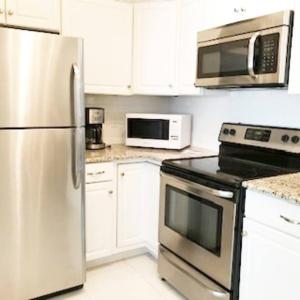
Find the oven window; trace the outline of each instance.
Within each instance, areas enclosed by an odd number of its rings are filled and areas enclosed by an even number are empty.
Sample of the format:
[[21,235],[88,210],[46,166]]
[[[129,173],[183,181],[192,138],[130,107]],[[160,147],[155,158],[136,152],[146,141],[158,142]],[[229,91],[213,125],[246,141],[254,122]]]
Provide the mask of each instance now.
[[220,257],[221,245],[222,221],[223,208],[207,200],[168,185],[167,184],[166,190],[165,225],[188,239],[204,248],[214,254]]
[[128,130],[127,133],[128,138],[152,139],[167,140],[169,140],[169,120],[155,119],[130,118],[126,121],[128,122],[127,127]]
[[198,52],[198,78],[205,78],[220,77],[242,75],[248,75],[248,53],[249,39],[241,40],[214,45],[205,47],[199,47]]

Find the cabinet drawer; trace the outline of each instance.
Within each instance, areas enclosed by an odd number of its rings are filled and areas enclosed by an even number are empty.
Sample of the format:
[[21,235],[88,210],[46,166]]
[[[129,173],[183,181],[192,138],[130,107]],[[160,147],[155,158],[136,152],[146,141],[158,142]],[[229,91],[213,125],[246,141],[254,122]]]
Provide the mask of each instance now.
[[93,183],[100,182],[109,181],[113,180],[114,172],[114,164],[111,162],[107,163],[103,163],[87,164],[86,167],[86,183]]
[[282,199],[256,192],[252,191],[247,191],[246,202],[245,214],[247,218],[254,220],[285,233],[289,234],[295,237],[300,238],[300,205],[295,204]]

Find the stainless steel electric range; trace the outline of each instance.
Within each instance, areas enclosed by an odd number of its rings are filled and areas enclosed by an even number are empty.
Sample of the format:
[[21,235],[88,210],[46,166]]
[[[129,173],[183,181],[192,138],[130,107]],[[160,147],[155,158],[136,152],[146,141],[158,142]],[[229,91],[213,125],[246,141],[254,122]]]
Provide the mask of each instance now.
[[160,230],[159,234],[160,244],[160,253],[158,267],[160,276],[176,288],[190,300],[213,300],[222,299],[238,300],[239,292],[240,257],[242,244],[242,231],[246,190],[242,185],[244,181],[296,172],[300,172],[300,129],[280,128],[228,123],[223,123],[219,137],[220,147],[218,156],[173,160],[167,160],[163,162],[161,169]]

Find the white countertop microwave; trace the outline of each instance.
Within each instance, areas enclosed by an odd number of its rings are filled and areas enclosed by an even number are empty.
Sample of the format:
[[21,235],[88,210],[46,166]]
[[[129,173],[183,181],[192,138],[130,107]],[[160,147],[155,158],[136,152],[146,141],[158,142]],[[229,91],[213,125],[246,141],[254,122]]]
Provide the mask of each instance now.
[[126,145],[131,146],[155,148],[172,149],[182,149],[190,145],[191,139],[191,115],[183,114],[155,114],[135,113],[126,114]]

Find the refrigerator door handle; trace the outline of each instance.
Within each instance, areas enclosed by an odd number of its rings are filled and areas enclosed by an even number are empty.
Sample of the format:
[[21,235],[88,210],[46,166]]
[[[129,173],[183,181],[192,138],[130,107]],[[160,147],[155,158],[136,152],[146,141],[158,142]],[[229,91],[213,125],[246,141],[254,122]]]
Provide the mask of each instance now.
[[73,76],[73,91],[74,109],[75,127],[79,127],[83,126],[83,98],[84,97],[83,92],[83,86],[81,72],[79,67],[77,63],[72,64]]
[[74,185],[76,189],[80,188],[80,187],[83,182],[84,158],[84,154],[83,156],[84,150],[83,148],[85,144],[84,142],[85,132],[83,128],[77,128],[74,130],[73,137],[73,144],[72,148],[73,156],[73,179]]

